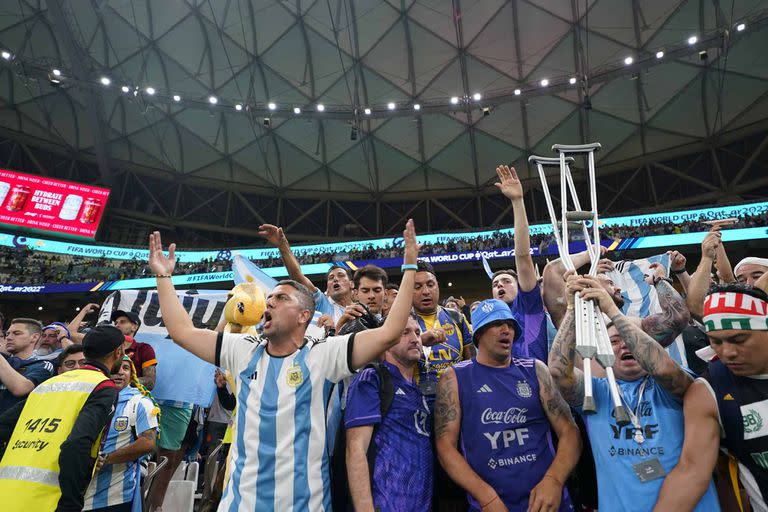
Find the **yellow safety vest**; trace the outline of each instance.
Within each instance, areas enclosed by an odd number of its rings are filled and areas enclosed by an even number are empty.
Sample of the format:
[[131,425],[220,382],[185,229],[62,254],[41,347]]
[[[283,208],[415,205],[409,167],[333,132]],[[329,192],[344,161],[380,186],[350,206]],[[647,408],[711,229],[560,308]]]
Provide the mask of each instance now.
[[[70,371],[47,380],[35,388],[29,395],[0,463],[0,496],[3,496],[3,512],[46,512],[55,510],[61,495],[59,484],[59,458],[61,446],[68,437],[83,406],[93,390],[107,378],[102,372],[84,369]],[[92,449],[91,456],[96,457],[100,441],[100,435]]]

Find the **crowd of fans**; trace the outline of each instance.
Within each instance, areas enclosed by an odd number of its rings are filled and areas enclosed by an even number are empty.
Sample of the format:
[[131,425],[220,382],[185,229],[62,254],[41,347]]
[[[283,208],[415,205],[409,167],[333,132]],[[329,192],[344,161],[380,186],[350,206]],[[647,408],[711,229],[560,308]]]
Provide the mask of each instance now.
[[[499,167],[499,189],[513,204],[515,235],[445,242],[419,249],[412,220],[407,223],[401,247],[360,254],[403,258],[401,282],[396,286],[382,268],[332,266],[323,292],[301,273],[300,261],[319,256],[293,252],[281,227],[263,224],[259,232],[278,252],[290,275],[262,299],[252,283],[238,285],[217,317],[205,324],[177,294],[169,277],[179,272],[222,270],[227,261],[211,261],[187,267],[165,252],[158,232],[150,235],[149,262],[96,260],[116,272],[137,272],[157,279],[152,315],[137,303],[129,310],[111,304],[85,304],[76,317],[44,326],[33,318],[0,319],[0,489],[10,510],[163,510],[176,468],[184,461],[217,462],[209,478],[194,482],[203,490],[198,510],[331,510],[454,511],[677,510],[726,511],[746,494],[754,510],[766,510],[768,430],[761,415],[768,393],[768,258],[748,257],[732,267],[721,240],[723,224],[708,227],[696,269],[672,246],[666,259],[616,263],[603,252],[595,275],[579,275],[597,255],[587,251],[550,261],[539,279],[528,247],[546,241],[530,235],[520,182],[513,169]],[[501,268],[490,277],[486,299],[468,305],[461,296],[442,298],[435,268],[417,260],[419,252],[451,252],[495,247],[516,245],[515,270]],[[158,358],[148,333],[161,319],[170,341],[218,369],[206,382],[193,381],[193,363],[186,361],[187,374],[161,373],[156,369],[180,363],[170,351]],[[50,269],[44,255],[28,252],[3,254],[4,269],[53,276],[83,267],[81,277],[89,276],[89,262],[58,257],[49,261],[66,269]],[[590,329],[608,336],[592,361],[574,356]],[[729,473],[720,469],[721,446],[738,461],[741,486],[728,484]],[[657,224],[636,228],[657,234],[701,229],[699,222],[678,225]],[[204,386],[214,401],[194,404],[180,400],[187,386]],[[142,464],[147,458],[166,462],[144,492]],[[602,332],[588,312],[595,305],[609,321]],[[152,393],[163,387],[179,395],[157,401]],[[620,283],[638,278],[644,286],[622,291]],[[765,219],[745,218],[737,226],[764,225]],[[85,321],[100,309],[102,321],[93,326]],[[613,236],[629,236],[623,227],[606,231]]]
[[[26,247],[16,248],[0,247],[0,282],[18,284],[70,283],[120,280],[147,277],[148,271],[145,262],[137,259],[125,260],[115,260],[56,254],[30,250]],[[329,263],[344,260],[372,260],[398,257],[401,249],[393,245],[378,249],[370,245],[361,247],[356,243],[334,251],[308,250],[297,247],[294,253],[300,264]],[[514,248],[513,236],[503,231],[484,236],[448,239],[423,245],[422,254],[437,255],[481,250],[508,249]],[[681,223],[657,222],[626,226],[613,226],[601,228],[601,236],[610,239],[696,232],[708,229],[698,219]],[[176,272],[180,274],[191,274],[230,271],[231,263],[228,258],[222,256],[198,262],[179,262]],[[729,228],[733,229],[768,226],[768,214],[755,214],[739,218]],[[550,234],[531,234],[531,244],[540,248],[541,253],[545,253],[547,249],[554,241]],[[272,257],[255,261],[263,268],[278,267],[285,265],[281,257]]]

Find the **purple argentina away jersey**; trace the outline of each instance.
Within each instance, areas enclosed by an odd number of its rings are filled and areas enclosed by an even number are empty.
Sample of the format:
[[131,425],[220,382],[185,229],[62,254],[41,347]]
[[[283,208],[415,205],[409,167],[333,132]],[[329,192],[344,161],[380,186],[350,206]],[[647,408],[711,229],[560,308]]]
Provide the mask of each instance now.
[[519,358],[535,358],[547,364],[548,354],[547,322],[540,285],[537,283],[533,289],[527,292],[520,290],[514,300],[509,306],[512,313],[519,324],[523,334],[513,345],[513,356]]
[[387,362],[381,364],[391,373],[393,388],[393,401],[385,417],[381,418],[379,391],[379,377],[373,368],[364,369],[354,379],[349,389],[344,417],[344,424],[346,429],[363,426],[377,426],[369,450],[373,450],[375,464],[372,479],[372,496],[375,510],[398,512],[428,512],[431,506],[432,488],[433,458],[430,435],[429,407],[418,387],[411,381],[404,379],[398,368]]
[[[527,511],[530,491],[539,483],[554,459],[554,450],[552,446],[550,425],[540,401],[539,388],[534,359],[522,359],[512,358],[511,366],[504,368],[492,368],[479,363],[475,359],[454,365],[462,413],[460,432],[460,448],[472,469],[486,482],[493,487],[510,512],[517,511]],[[564,489],[559,511],[573,511],[569,497]],[[479,511],[482,507],[469,495],[471,510]]]

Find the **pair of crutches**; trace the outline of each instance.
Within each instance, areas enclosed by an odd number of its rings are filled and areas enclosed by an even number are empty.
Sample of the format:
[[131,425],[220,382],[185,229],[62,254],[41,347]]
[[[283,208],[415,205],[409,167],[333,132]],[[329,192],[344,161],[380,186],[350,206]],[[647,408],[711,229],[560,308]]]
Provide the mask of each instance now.
[[[560,156],[551,158],[532,155],[529,159],[537,167],[561,260],[567,270],[575,270],[569,250],[569,234],[575,231],[582,231],[591,263],[589,275],[596,275],[598,262],[601,256],[597,204],[595,173],[595,152],[601,148],[600,142],[581,145],[566,145],[556,144],[551,147]],[[582,409],[585,414],[596,413],[596,404],[593,396],[591,363],[594,358],[605,368],[614,408],[613,415],[618,425],[623,426],[631,423],[628,414],[623,405],[612,367],[615,361],[603,315],[596,303],[582,299],[577,291],[575,295],[575,314],[576,350],[583,359],[584,387],[584,399]],[[588,180],[591,210],[582,210],[571,173],[570,165],[575,159],[568,154],[585,154],[588,162]],[[560,196],[561,210],[560,221],[556,216],[543,167],[560,167]],[[569,196],[574,210],[568,210]],[[591,220],[591,226],[586,225]]]

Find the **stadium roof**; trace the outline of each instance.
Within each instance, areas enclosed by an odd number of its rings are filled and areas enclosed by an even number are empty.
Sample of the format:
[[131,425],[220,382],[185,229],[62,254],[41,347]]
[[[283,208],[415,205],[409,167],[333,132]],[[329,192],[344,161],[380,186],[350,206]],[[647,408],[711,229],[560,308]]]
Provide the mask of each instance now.
[[[657,156],[701,150],[706,142],[726,133],[746,135],[764,130],[768,116],[768,2],[756,0],[721,2],[654,0],[317,0],[313,1],[183,0],[142,1],[136,0],[20,0],[0,5],[0,45],[12,55],[0,68],[0,126],[5,137],[22,136],[96,161],[106,181],[112,167],[129,166],[143,173],[172,176],[208,188],[231,187],[267,196],[310,197],[329,191],[346,200],[399,200],[406,198],[471,196],[490,191],[496,163],[514,162],[524,177],[531,177],[525,159],[532,153],[549,155],[551,143],[602,142],[599,173],[626,169]],[[47,74],[55,68],[61,70],[60,84],[51,84]]]

